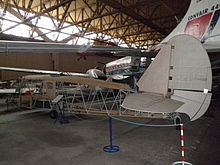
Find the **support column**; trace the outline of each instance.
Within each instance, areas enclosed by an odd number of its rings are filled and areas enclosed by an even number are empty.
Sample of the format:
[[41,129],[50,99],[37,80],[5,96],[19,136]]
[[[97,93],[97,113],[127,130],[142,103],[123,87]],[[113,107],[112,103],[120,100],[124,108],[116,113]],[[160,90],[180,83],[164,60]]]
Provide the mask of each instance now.
[[2,81],[2,70],[0,70],[0,81]]
[[51,54],[52,58],[52,70],[55,71],[60,71],[60,67],[59,54],[57,53],[53,53]]

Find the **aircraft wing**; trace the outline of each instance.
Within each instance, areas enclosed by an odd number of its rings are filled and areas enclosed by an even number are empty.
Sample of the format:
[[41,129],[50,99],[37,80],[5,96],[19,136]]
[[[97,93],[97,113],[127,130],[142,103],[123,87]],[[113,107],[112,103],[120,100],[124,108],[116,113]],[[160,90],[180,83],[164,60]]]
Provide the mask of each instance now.
[[59,43],[39,42],[16,41],[12,41],[0,40],[0,53],[111,53],[116,56],[125,56],[146,57],[155,57],[157,53],[158,52],[151,51],[147,51],[143,52],[141,49],[133,48],[129,48],[114,46],[102,46],[82,45],[71,45]]
[[0,70],[10,71],[21,72],[31,73],[40,74],[58,75],[69,76],[73,76],[88,77],[92,77],[88,74],[79,73],[67,72],[51,71],[45,70],[29,69],[24,68],[20,68],[6,67],[0,67]]
[[120,90],[125,89],[130,89],[129,85],[121,83],[111,82],[110,82],[103,80],[97,79],[86,77],[67,76],[66,76],[62,76],[58,77],[35,77],[37,78],[31,77],[26,77],[26,79],[29,79],[34,80],[32,79],[41,80],[47,80],[57,82],[63,82],[76,84],[87,85],[95,87],[105,88],[112,89],[116,89]]
[[15,41],[8,41],[0,40],[0,53],[86,53],[84,52],[89,53],[95,52],[100,53],[113,53],[125,51],[138,51],[138,49],[130,48],[126,48],[114,46],[102,46],[82,45],[71,45],[58,43],[40,42],[35,42]]
[[142,57],[150,57],[151,58],[156,56],[157,54],[158,53],[154,51],[150,51],[144,52],[140,51],[136,50],[138,51],[123,51],[114,53],[115,56],[127,56]]
[[0,94],[15,94],[16,93],[16,89],[15,88],[13,89],[0,89]]
[[220,41],[219,43],[215,42],[211,42],[211,41],[208,43],[203,44],[204,47],[208,53],[219,52],[220,52]]

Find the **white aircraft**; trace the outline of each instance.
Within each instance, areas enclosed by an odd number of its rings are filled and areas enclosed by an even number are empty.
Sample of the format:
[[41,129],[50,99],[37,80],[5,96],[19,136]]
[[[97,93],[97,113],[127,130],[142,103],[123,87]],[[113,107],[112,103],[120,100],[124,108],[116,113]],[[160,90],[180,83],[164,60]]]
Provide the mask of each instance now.
[[[126,109],[143,113],[145,112],[155,114],[159,113],[163,114],[184,113],[188,115],[192,121],[197,119],[205,113],[210,103],[211,97],[211,88],[212,80],[211,65],[207,53],[220,52],[220,23],[219,19],[220,15],[220,4],[219,0],[212,0],[211,2],[206,0],[192,0],[189,8],[185,16],[178,26],[156,47],[156,51],[160,50],[153,62],[145,72],[137,84],[141,92],[127,95],[122,105]],[[3,70],[9,70],[9,68],[1,68]],[[86,50],[92,49],[91,47]],[[188,36],[190,35],[195,37]]]
[[187,114],[192,122],[202,116],[207,110],[211,100],[211,95],[212,75],[210,62],[207,53],[211,54],[212,53],[220,52],[220,0],[214,0],[210,1],[204,0],[192,0],[188,10],[186,14],[180,23],[160,44],[156,46],[155,51],[159,52],[155,59],[140,79],[137,84],[141,92],[141,93],[127,95],[122,105],[124,108],[136,111],[167,114],[170,114],[178,112]]
[[220,18],[219,20],[220,14],[220,1],[218,0],[210,0],[212,1],[204,0],[191,0],[191,3],[188,10],[186,14],[182,20],[174,30],[158,45],[156,46],[156,50],[160,49],[162,45],[166,43],[173,37],[179,34],[186,34],[191,35],[200,40],[204,47],[208,53],[215,52],[220,52]]

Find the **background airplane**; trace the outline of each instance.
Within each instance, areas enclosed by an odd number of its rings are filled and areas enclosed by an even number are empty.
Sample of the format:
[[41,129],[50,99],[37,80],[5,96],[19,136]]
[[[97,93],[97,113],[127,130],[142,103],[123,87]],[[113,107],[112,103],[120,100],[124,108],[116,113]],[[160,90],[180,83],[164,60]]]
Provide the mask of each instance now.
[[160,44],[156,46],[156,50],[160,49],[160,47],[164,44],[168,42],[168,40],[176,35],[181,34],[186,34],[191,35],[200,40],[204,47],[208,53],[216,52],[220,52],[220,18],[219,20],[220,14],[220,4],[219,0],[213,0],[209,1],[205,0],[192,0],[188,10],[181,22],[178,25]]

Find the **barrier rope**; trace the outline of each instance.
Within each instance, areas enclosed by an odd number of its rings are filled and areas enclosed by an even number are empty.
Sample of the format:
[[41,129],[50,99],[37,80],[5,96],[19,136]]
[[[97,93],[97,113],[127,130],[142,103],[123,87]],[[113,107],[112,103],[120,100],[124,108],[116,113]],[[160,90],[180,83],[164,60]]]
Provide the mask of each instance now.
[[108,119],[108,117],[104,118],[105,119],[95,120],[90,120],[84,119],[80,117],[75,114],[73,114],[73,116],[80,120],[84,122],[99,122],[104,121]]
[[111,118],[118,121],[123,122],[130,124],[141,126],[148,127],[173,127],[180,126],[180,136],[181,152],[181,161],[174,162],[173,165],[181,165],[179,164],[186,165],[193,165],[190,163],[185,161],[185,155],[184,140],[184,133],[183,135],[184,125],[190,124],[189,123],[192,121],[189,121],[184,124],[180,124],[164,125],[155,125],[145,124],[129,121],[113,117],[109,116]]
[[112,119],[122,122],[135,125],[149,127],[173,127],[180,126],[180,124],[176,124],[164,125],[154,125],[139,123],[130,121],[122,119],[121,119],[114,117],[110,116],[112,117]]
[[[84,119],[80,117],[75,114],[73,114],[73,116],[82,121],[87,122],[99,122],[104,121],[108,119],[110,117],[115,120],[118,121],[126,123],[135,125],[139,126],[150,127],[176,127],[182,125],[180,124],[176,124],[162,125],[158,125],[146,124],[134,122],[122,119],[117,118],[112,116],[107,116],[106,118],[98,120],[92,120]],[[189,124],[190,122],[191,124],[191,120],[187,121],[187,122],[183,124],[184,126]]]

